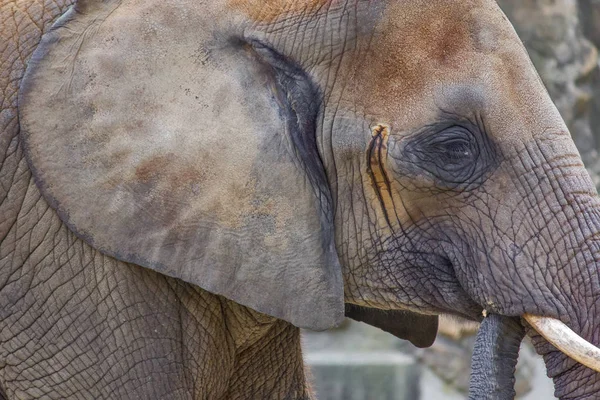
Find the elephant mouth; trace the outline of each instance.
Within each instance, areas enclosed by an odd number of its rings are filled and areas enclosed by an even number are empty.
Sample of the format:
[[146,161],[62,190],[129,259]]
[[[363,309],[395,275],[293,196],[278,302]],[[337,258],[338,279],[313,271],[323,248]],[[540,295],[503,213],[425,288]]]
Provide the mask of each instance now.
[[[539,343],[547,342],[543,347],[535,346],[540,355],[544,355],[542,350],[552,345],[556,356],[562,355],[595,372],[600,373],[600,349],[577,333],[564,322],[554,317],[538,315],[532,312],[502,309],[498,304],[488,307],[483,306],[478,296],[465,286],[466,279],[460,279],[460,266],[469,265],[475,263],[473,254],[457,253],[454,246],[444,247],[443,256],[452,266],[467,296],[483,310],[483,320],[477,339],[472,361],[472,372],[470,384],[470,399],[514,399],[514,376],[520,345],[527,328],[529,337],[539,336]],[[547,360],[548,376],[563,380],[563,368],[558,365],[574,364],[561,362],[556,359],[549,364]],[[481,313],[476,319],[481,320]]]
[[[529,313],[524,313],[520,316],[542,337],[562,353],[581,364],[597,372],[600,372],[600,349],[580,336],[570,328],[563,322],[555,318],[542,316]],[[457,255],[454,246],[444,248],[445,253],[441,258],[445,260],[444,263],[451,265],[456,273],[455,265],[463,263],[469,263],[465,259]],[[483,316],[486,317],[486,310],[483,306]]]
[[[513,346],[516,342],[520,343],[524,335],[524,329],[528,325],[550,344],[567,357],[596,372],[600,372],[600,349],[586,340],[561,321],[553,317],[545,316],[546,313],[531,311],[534,307],[527,305],[523,307],[503,307],[498,303],[491,305],[484,303],[486,287],[481,286],[474,290],[472,283],[474,279],[481,278],[467,274],[466,271],[473,271],[472,265],[481,265],[478,255],[460,235],[453,233],[452,229],[444,229],[445,240],[431,240],[432,246],[428,247],[421,242],[421,246],[412,253],[419,253],[423,258],[421,267],[435,265],[436,274],[442,271],[449,280],[457,282],[461,291],[454,299],[458,299],[456,303],[450,302],[445,304],[453,304],[445,312],[465,317],[469,319],[481,321],[482,309],[484,314],[482,329],[489,317],[501,318],[505,323],[491,324],[487,332],[482,332],[481,346],[488,348],[473,357],[473,364],[488,365],[489,367],[483,368],[486,372],[472,379],[482,379],[482,376],[493,375],[489,377],[491,381],[504,382],[508,379],[514,379],[514,367],[518,356],[519,346]],[[506,358],[513,359],[515,363],[513,367],[498,361]],[[459,307],[458,303],[473,305],[469,308]],[[512,333],[512,338],[507,338],[507,332]],[[510,349],[515,354],[508,354]],[[475,396],[479,399],[487,397]],[[505,328],[508,324],[511,328]],[[530,334],[535,334],[532,330]]]

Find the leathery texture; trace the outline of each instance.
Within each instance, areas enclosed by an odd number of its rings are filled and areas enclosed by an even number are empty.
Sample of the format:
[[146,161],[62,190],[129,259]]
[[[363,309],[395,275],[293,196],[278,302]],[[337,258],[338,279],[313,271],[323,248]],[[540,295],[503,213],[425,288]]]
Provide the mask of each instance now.
[[204,398],[234,399],[271,398],[309,399],[301,357],[298,329],[285,322],[265,316],[192,286],[136,266],[122,263],[100,254],[71,233],[42,198],[34,182],[19,141],[19,125],[17,115],[17,92],[28,60],[43,35],[57,18],[71,5],[71,1],[2,1],[0,5],[0,187],[0,303],[8,306],[0,310],[0,398],[176,398],[181,399]]

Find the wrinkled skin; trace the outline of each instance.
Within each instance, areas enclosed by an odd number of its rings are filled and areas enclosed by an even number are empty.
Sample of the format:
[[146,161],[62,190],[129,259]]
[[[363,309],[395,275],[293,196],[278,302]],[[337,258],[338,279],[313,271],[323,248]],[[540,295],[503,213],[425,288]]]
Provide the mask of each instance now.
[[[343,273],[345,302],[379,309],[405,309],[426,314],[452,313],[479,320],[482,311],[516,317],[528,313],[560,319],[593,344],[600,345],[598,260],[599,200],[566,129],[509,23],[491,0],[337,1],[234,1],[223,3],[236,20],[217,25],[254,37],[302,70],[320,92],[319,117],[314,128],[318,150],[331,193],[336,247]],[[108,256],[74,234],[41,194],[25,159],[17,115],[17,93],[27,62],[43,34],[69,4],[22,1],[0,3],[1,133],[0,304],[4,304],[0,326],[0,383],[8,398],[69,397],[118,398],[309,398],[300,353],[298,329],[289,323],[263,315],[180,280]],[[556,351],[533,332],[529,331],[555,382],[557,395],[563,399],[592,399],[600,396],[600,376]],[[219,44],[230,51],[248,51],[247,47],[227,41]],[[255,49],[269,63],[273,54]]]
[[0,382],[3,394],[7,399],[66,398],[133,398],[148,399],[175,398],[179,399],[206,398],[240,399],[253,398],[308,398],[301,355],[298,329],[286,322],[268,317],[180,281],[104,256],[73,235],[41,196],[25,161],[19,138],[16,94],[25,65],[44,32],[68,6],[68,2],[44,3],[28,1],[0,2],[0,63],[2,91],[0,121],[1,170],[0,237],[0,301],[3,305],[0,320],[1,363]]

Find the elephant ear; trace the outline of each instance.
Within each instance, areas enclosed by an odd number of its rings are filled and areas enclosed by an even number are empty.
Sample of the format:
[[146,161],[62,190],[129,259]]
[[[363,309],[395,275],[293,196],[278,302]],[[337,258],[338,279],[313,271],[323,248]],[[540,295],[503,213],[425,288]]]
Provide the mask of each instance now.
[[342,272],[333,242],[331,198],[315,140],[315,123],[319,109],[318,93],[301,71],[282,73],[265,61],[251,44],[230,35],[234,27],[243,32],[243,20],[224,21],[220,1],[106,0],[80,2],[62,17],[42,41],[29,65],[20,94],[20,118],[27,155],[38,186],[69,228],[94,247],[107,255],[173,276],[261,312],[317,331],[340,324],[344,314]]

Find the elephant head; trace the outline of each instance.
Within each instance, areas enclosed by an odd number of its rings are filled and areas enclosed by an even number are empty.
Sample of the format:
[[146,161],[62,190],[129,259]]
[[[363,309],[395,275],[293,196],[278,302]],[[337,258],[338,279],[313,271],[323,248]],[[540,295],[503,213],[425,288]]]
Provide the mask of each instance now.
[[[55,24],[32,58],[20,92],[20,119],[29,162],[39,188],[67,225],[90,245],[110,256],[170,275],[301,327],[324,330],[341,322],[346,302],[350,314],[375,324],[404,327],[401,335],[425,346],[435,336],[436,314],[449,313],[480,320],[482,312],[510,317],[537,316],[561,321],[589,343],[600,344],[599,314],[600,200],[566,128],[510,24],[493,0],[303,0],[185,0],[181,1],[81,0]],[[530,329],[561,398],[591,398],[600,394],[600,375],[564,355]],[[372,310],[404,310],[402,314]]]

